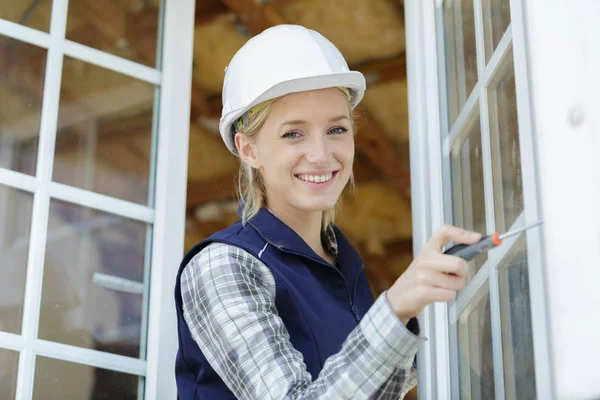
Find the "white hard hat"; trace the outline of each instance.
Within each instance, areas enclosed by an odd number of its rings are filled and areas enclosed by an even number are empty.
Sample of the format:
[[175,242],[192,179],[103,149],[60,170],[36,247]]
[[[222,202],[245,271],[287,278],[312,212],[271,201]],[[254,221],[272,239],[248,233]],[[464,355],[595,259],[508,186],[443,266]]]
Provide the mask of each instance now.
[[327,39],[317,32],[300,26],[283,24],[270,28],[252,38],[235,54],[226,70],[222,94],[223,108],[220,123],[220,133],[229,150],[237,155],[234,140],[235,131],[234,122],[254,106],[268,100],[295,92],[336,87],[345,87],[350,90],[352,107],[356,106],[362,99],[366,88],[366,82],[362,73],[350,70],[340,51]]

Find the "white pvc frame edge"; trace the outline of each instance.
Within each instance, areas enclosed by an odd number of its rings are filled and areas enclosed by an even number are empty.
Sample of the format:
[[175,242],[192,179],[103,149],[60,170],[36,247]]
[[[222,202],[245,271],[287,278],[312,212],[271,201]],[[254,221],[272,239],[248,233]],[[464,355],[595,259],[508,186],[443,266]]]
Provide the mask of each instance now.
[[[444,222],[442,167],[442,152],[440,136],[440,123],[438,81],[438,64],[437,59],[435,6],[440,6],[441,2],[414,0],[405,0],[405,11],[410,134],[411,169],[413,217],[413,233],[414,253],[418,253],[431,235]],[[418,392],[420,400],[449,399],[451,394],[447,307],[446,303],[437,303],[427,307],[420,316],[421,333],[429,339],[420,348],[418,354]]]
[[150,223],[154,222],[154,212],[152,208],[105,195],[96,193],[55,182],[51,182],[49,186],[48,190],[53,200],[54,199],[65,201],[84,207],[88,207],[93,209],[143,222]]
[[42,183],[34,177],[21,173],[9,170],[0,169],[0,184],[10,188],[26,191],[31,193],[35,193],[43,187],[50,195],[54,199],[70,202],[78,206],[86,207],[143,222],[150,223],[154,223],[154,210],[150,207],[124,200],[55,182]]
[[[160,85],[162,77],[160,71],[149,66],[125,59],[79,43],[69,40],[63,40],[61,48],[64,55],[104,68],[156,85]],[[0,19],[0,35],[17,40],[43,48],[48,49],[52,40],[50,33],[40,31],[6,20]]]
[[146,399],[175,399],[177,395],[175,379],[175,361],[178,344],[174,296],[176,272],[183,255],[185,226],[185,217],[189,137],[195,0],[165,0],[162,63],[162,76],[163,80],[160,99],[159,142],[156,176],[156,186],[155,221],[153,235],[152,264],[150,291],[146,385]]
[[161,72],[151,67],[128,60],[69,40],[65,40],[63,47],[64,55],[78,59],[97,66],[101,67],[156,85],[161,84]]
[[0,185],[4,185],[8,187],[17,189],[33,193],[36,191],[39,184],[35,177],[17,172],[9,170],[0,169]]
[[[90,349],[37,339],[34,344],[36,356],[37,355],[62,361],[85,365],[93,367],[135,375],[144,376],[146,361],[130,357]],[[58,353],[62,356],[57,357]]]
[[35,362],[35,353],[34,344],[38,331],[42,286],[50,196],[48,189],[53,169],[55,144],[63,61],[62,44],[66,33],[68,0],[53,0],[45,77],[41,117],[40,133],[36,169],[37,180],[41,183],[34,194],[31,233],[26,278],[22,332],[24,339],[24,349],[20,352],[16,394],[16,398],[20,400],[32,399],[33,393]]
[[[600,382],[598,378],[597,363],[600,356],[600,324],[595,316],[600,305],[600,291],[596,288],[600,277],[600,232],[598,228],[600,221],[600,162],[597,155],[599,145],[600,101],[598,97],[600,60],[596,41],[600,34],[597,18],[600,12],[600,2],[593,0],[582,0],[575,3],[567,0],[531,0],[520,2],[513,0],[510,5],[517,4],[524,9],[523,27],[519,27],[528,51],[519,48],[521,63],[526,56],[528,62],[531,93],[533,138],[528,148],[537,150],[540,180],[541,212],[544,221],[542,255],[535,255],[538,259],[544,257],[544,269],[530,271],[531,291],[544,299],[546,304],[532,303],[538,398],[574,399],[597,398],[600,394]],[[527,236],[528,240],[540,240],[533,230]],[[556,21],[560,21],[563,29],[556,29]],[[540,365],[540,361],[546,361],[551,367]]]
[[[516,92],[518,106],[521,111],[518,115],[520,150],[522,155],[529,155],[529,157],[521,157],[524,204],[524,222],[539,219],[541,213],[539,169],[537,159],[537,148],[533,123],[534,123],[532,96],[531,73],[529,68],[528,51],[524,11],[525,7],[522,0],[511,0],[510,4],[513,39],[513,50],[515,74]],[[548,310],[548,297],[545,264],[543,251],[542,234],[543,229],[533,229],[526,233],[528,252],[528,266],[530,290],[532,332],[534,348],[534,359],[536,374],[536,393],[539,399],[555,399],[554,378],[553,364],[550,343],[550,326]]]
[[48,33],[39,31],[7,20],[0,19],[0,35],[1,35],[15,39],[47,49],[50,44],[50,36]]

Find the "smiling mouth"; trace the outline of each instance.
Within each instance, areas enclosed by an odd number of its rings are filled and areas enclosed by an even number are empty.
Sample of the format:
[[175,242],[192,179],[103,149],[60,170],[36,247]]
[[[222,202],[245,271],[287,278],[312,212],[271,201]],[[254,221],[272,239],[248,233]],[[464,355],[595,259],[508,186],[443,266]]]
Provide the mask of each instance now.
[[323,184],[328,182],[332,180],[336,175],[338,172],[337,170],[326,174],[313,175],[309,174],[301,174],[295,175],[295,177],[303,181],[311,183]]

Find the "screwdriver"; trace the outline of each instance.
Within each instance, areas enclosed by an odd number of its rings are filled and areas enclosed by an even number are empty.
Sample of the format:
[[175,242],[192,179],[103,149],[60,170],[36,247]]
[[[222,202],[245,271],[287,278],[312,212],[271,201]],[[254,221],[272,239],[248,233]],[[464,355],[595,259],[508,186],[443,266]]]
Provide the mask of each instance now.
[[531,228],[541,225],[544,221],[537,221],[537,222],[524,226],[524,227],[512,230],[501,235],[496,233],[483,237],[478,243],[472,245],[462,244],[454,245],[443,253],[445,254],[451,254],[462,258],[466,261],[470,261],[478,255],[502,244],[502,241],[507,238],[518,234]]

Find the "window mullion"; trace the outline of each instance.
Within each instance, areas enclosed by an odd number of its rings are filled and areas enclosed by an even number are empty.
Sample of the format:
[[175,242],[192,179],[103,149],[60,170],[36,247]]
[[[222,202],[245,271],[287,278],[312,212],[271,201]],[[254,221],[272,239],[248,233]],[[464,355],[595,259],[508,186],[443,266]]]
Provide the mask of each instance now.
[[[502,346],[500,300],[498,272],[492,262],[488,262],[486,267],[489,272],[490,315],[491,319],[493,354],[495,397],[502,400],[505,396],[504,387],[504,375]],[[495,228],[495,217],[492,162],[488,98],[487,86],[483,81],[480,87],[480,111],[482,148],[486,225],[488,232],[493,232]],[[482,0],[474,0],[475,27],[476,33],[477,67],[479,80],[484,78],[486,69],[485,44]]]
[[52,13],[50,29],[50,38],[47,57],[42,108],[36,177],[39,185],[34,196],[31,232],[26,280],[22,333],[24,340],[24,348],[20,355],[16,399],[23,400],[32,398],[33,391],[35,364],[35,354],[34,345],[38,331],[46,239],[48,218],[50,202],[49,188],[52,177],[57,123],[63,60],[62,45],[65,36],[67,19],[68,0],[54,0],[52,6]]

